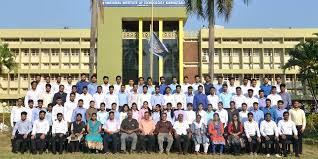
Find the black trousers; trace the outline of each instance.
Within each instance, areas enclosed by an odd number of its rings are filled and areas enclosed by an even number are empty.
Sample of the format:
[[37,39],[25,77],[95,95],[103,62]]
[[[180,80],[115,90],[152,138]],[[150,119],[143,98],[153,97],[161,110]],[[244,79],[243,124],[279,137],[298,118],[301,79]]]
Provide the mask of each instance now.
[[253,152],[257,153],[259,150],[260,143],[257,141],[257,136],[251,136],[251,140],[252,139],[250,143],[247,138],[247,142],[248,140],[249,149],[250,153]]
[[303,133],[301,133],[301,131],[302,125],[298,125],[296,126],[298,133],[298,147],[299,149],[298,151],[301,155],[302,153],[302,139]]
[[33,154],[36,154],[38,151],[41,155],[42,154],[46,146],[46,135],[44,139],[40,139],[40,136],[43,134],[36,134],[34,139],[31,139],[31,149]]
[[79,152],[79,148],[80,142],[78,141],[70,141],[69,145],[70,149],[70,152]]
[[23,138],[24,134],[18,134],[18,132],[15,136],[15,139],[14,137],[12,145],[13,147],[13,152],[17,152],[18,151],[22,153],[23,153],[28,150],[28,145],[30,141],[30,137],[29,133],[26,139]]
[[[270,140],[266,140],[264,136],[262,139],[264,144],[265,142],[265,153],[268,154],[274,153],[277,154],[279,153],[279,143],[276,139],[275,141],[275,135],[269,135],[267,136],[271,139]],[[269,145],[271,145],[271,149],[270,151]]]
[[109,152],[109,144],[111,141],[111,149],[112,153],[116,153],[118,149],[118,143],[120,142],[119,139],[119,133],[110,134],[108,133],[104,133],[103,144],[103,149],[104,153]]
[[141,151],[145,151],[152,152],[154,151],[155,140],[155,136],[153,135],[140,135],[139,137],[140,143],[141,147],[140,145]]
[[294,148],[295,154],[296,155],[300,154],[299,153],[299,149],[298,140],[297,140],[291,135],[284,135],[287,137],[284,139],[281,138],[282,145],[283,149],[283,153],[285,157],[287,154],[287,145],[290,143],[292,143]]
[[[179,137],[175,138],[175,142],[179,152],[182,153],[180,152],[187,153],[188,151],[189,144],[190,142],[188,136],[189,135],[179,135],[177,136]],[[183,140],[183,144],[181,145],[181,141]],[[182,146],[183,145],[183,149],[182,151]]]
[[[64,134],[57,133],[54,137],[53,136],[51,141],[52,145],[52,153],[55,154],[58,147],[58,149],[59,154],[62,154],[64,146],[65,137]],[[61,135],[63,136],[60,136]]]

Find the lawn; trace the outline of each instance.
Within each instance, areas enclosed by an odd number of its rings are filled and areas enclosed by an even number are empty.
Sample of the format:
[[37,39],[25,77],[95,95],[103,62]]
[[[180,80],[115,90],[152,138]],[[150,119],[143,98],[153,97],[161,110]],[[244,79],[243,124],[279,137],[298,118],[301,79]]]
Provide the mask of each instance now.
[[[58,158],[65,159],[103,159],[107,156],[100,154],[71,154],[55,155],[49,154],[37,155],[23,154],[25,155],[15,154],[11,153],[10,142],[10,135],[6,134],[0,134],[0,159],[39,159],[37,158],[54,159]],[[207,155],[208,156],[202,155],[188,155],[186,156],[174,154],[167,155],[163,154],[161,155],[157,154],[153,153],[155,154],[122,154],[110,155],[106,158],[121,158],[130,159],[128,158],[135,159],[144,159],[148,158],[155,159],[162,159],[181,158],[185,159],[206,158],[224,158],[224,159],[228,158],[232,158],[235,156],[230,155],[224,155],[220,157],[219,156]],[[304,154],[300,157],[305,158],[318,158],[318,145],[304,145]],[[236,156],[234,157],[240,159],[253,158],[248,155],[244,155],[240,156]],[[265,158],[265,156],[260,156],[260,154],[258,158]],[[290,156],[291,159],[294,156]]]

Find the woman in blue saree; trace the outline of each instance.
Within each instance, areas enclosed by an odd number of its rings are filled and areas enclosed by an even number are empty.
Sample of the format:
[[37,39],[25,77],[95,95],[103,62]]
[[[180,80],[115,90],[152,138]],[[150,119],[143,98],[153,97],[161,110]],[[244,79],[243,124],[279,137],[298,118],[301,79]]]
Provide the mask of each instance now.
[[101,131],[101,123],[95,119],[97,118],[97,113],[92,113],[92,117],[91,118],[88,122],[87,127],[87,131],[88,133],[85,138],[87,143],[88,148],[92,150],[102,150],[103,148],[103,139],[100,133]]

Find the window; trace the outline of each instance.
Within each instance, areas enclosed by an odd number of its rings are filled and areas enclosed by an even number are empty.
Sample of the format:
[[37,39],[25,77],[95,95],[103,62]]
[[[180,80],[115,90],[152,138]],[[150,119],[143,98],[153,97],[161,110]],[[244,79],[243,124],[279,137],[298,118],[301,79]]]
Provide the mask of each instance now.
[[51,49],[51,55],[54,56],[59,56],[59,49]]
[[29,56],[29,49],[21,49],[21,51],[24,55],[25,56]]
[[45,42],[58,42],[61,40],[58,38],[43,38],[42,41]]
[[68,49],[63,49],[61,50],[64,56],[69,56],[70,54],[70,50]]
[[79,56],[79,51],[80,53],[79,49],[71,49],[71,56]]
[[214,57],[215,56],[219,56],[219,54],[221,51],[221,49],[215,49]]
[[89,56],[90,52],[90,50],[88,49],[82,49],[84,56]]
[[60,64],[56,63],[51,63],[51,66],[58,66]]
[[28,75],[22,75],[22,79],[25,81],[29,80],[28,79]]
[[230,56],[231,50],[229,49],[223,49],[223,56]]
[[259,57],[260,55],[261,50],[259,49],[253,49],[253,56],[255,57]]
[[67,63],[62,64],[65,66],[63,67],[69,67],[69,64]]
[[39,56],[39,50],[37,49],[31,49],[31,55],[34,56]]
[[49,65],[49,63],[44,63],[43,65],[46,67],[50,66]]
[[49,49],[41,49],[41,51],[44,57],[45,56],[49,56]]
[[71,66],[74,67],[78,67],[80,65],[77,63],[72,63]]
[[38,63],[32,63],[31,66],[35,67],[39,65]]
[[23,63],[24,66],[27,67],[29,66],[29,63]]
[[16,57],[19,56],[19,49],[10,49],[11,52],[15,54]]
[[232,56],[237,57],[238,57],[240,53],[238,52],[234,52],[233,51]]
[[272,49],[264,49],[264,56],[272,56]]
[[254,74],[254,80],[255,78],[258,82],[260,79],[260,75],[258,74]]
[[251,56],[252,50],[253,49],[248,48],[243,50],[244,52],[244,56],[249,56],[247,57]]

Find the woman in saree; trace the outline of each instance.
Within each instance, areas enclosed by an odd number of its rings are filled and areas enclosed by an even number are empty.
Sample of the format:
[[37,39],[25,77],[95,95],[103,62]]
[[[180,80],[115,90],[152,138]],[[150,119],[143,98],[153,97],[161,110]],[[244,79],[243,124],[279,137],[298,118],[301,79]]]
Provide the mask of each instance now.
[[207,130],[206,125],[201,121],[201,117],[198,113],[196,116],[196,120],[191,124],[191,128],[192,138],[194,142],[195,146],[195,153],[199,155],[200,145],[203,145],[204,149],[204,154],[207,154],[208,149],[209,145],[209,139],[207,137]]
[[87,143],[88,148],[91,150],[102,150],[103,148],[103,139],[100,133],[101,131],[101,123],[95,119],[97,118],[97,113],[92,113],[91,119],[88,121],[87,128],[87,133],[88,133],[85,138]]
[[218,113],[215,113],[213,117],[212,123],[211,121],[208,127],[209,129],[210,138],[211,136],[212,146],[213,154],[216,154],[216,146],[219,146],[220,154],[221,155],[222,155],[224,146],[225,144],[225,140],[223,136],[224,132],[224,128],[223,124],[220,120],[219,115]]

